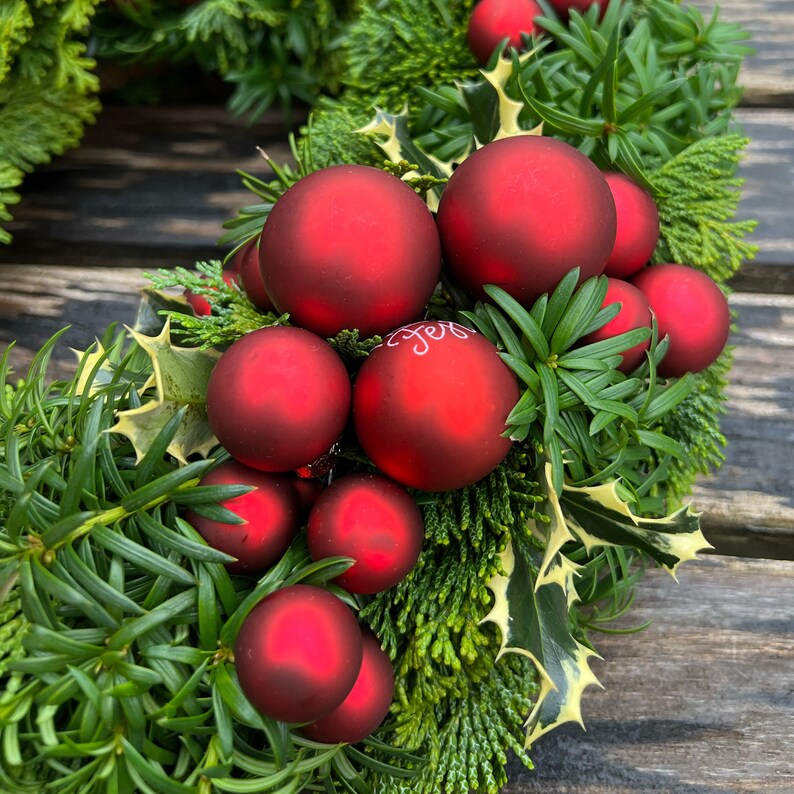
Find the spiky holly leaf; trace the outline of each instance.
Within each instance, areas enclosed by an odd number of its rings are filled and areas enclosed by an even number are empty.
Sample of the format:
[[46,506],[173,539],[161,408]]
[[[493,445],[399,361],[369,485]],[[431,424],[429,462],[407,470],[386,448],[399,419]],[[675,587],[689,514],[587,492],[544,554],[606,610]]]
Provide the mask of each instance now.
[[571,721],[582,724],[581,699],[585,687],[599,683],[589,666],[589,659],[597,654],[577,641],[570,630],[568,588],[553,580],[541,581],[537,574],[543,562],[541,553],[524,542],[509,543],[500,558],[505,573],[494,576],[488,584],[495,597],[494,606],[484,620],[494,622],[501,631],[501,645],[499,657],[507,653],[519,653],[529,658],[536,665],[540,679],[540,691],[535,705],[525,724],[527,730],[525,746],[529,747],[537,738],[560,724]]
[[220,354],[214,350],[179,347],[172,344],[170,336],[170,320],[167,320],[158,336],[152,338],[130,329],[134,339],[151,358],[155,391],[155,397],[139,407],[118,412],[116,424],[109,430],[127,436],[134,446],[138,460],[142,458],[166,423],[185,405],[187,411],[167,451],[183,464],[194,453],[205,457],[218,442],[209,425],[206,410],[206,388],[209,376]]

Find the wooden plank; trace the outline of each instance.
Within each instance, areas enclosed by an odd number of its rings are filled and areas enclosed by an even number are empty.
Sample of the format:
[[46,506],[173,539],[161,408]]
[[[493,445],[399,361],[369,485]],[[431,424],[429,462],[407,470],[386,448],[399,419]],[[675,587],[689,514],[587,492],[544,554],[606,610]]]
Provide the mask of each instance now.
[[748,792],[791,794],[794,784],[794,563],[711,557],[681,566],[678,585],[664,572],[651,570],[637,588],[637,598],[627,620],[634,626],[652,618],[650,629],[635,635],[592,636],[605,661],[592,664],[605,690],[587,689],[582,703],[586,733],[573,724],[540,738],[533,755],[537,770],[530,772],[513,762],[510,780],[502,794],[644,794],[649,791],[670,794],[737,794]]
[[[730,342],[735,346],[735,364],[727,391],[728,401],[723,427],[728,442],[725,465],[715,473],[700,480],[693,495],[696,507],[703,512],[704,531],[719,551],[750,556],[794,558],[794,475],[789,463],[794,431],[794,296],[736,293],[731,298],[737,325]],[[138,303],[138,288],[146,283],[142,270],[130,268],[87,268],[63,266],[0,265],[0,347],[19,339],[11,358],[19,374],[24,372],[34,352],[54,333],[68,323],[72,327],[53,356],[52,377],[67,377],[73,371],[75,359],[69,348],[84,349],[113,321],[133,324]]]

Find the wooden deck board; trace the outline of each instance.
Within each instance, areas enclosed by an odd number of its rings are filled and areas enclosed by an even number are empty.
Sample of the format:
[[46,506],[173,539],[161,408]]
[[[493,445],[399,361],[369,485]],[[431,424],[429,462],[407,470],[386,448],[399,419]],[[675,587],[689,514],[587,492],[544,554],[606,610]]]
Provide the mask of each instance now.
[[738,794],[746,792],[789,794],[794,790],[794,571],[794,563],[712,557],[681,566],[678,585],[663,571],[651,570],[637,588],[637,597],[629,617],[632,626],[652,618],[651,627],[636,635],[591,637],[606,661],[592,664],[605,690],[587,689],[583,701],[584,732],[574,723],[539,739],[533,754],[537,770],[530,772],[514,762],[504,794],[642,794],[659,791],[668,794]]

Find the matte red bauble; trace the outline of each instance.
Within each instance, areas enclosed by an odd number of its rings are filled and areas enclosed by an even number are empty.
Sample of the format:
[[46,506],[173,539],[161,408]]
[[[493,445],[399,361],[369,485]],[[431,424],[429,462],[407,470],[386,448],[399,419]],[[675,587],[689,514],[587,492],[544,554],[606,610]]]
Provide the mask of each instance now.
[[542,294],[551,291],[568,271],[579,266],[582,280],[601,274],[615,242],[616,222],[615,204],[604,176],[589,159],[567,143],[542,136],[521,136],[494,141],[474,152],[453,172],[441,198],[437,216],[445,262],[452,279],[477,298],[484,298],[483,284],[498,285],[527,307]]
[[221,355],[210,376],[207,389],[207,409],[210,426],[220,442],[234,458],[248,466],[267,471],[289,471],[312,462],[329,449],[342,432],[349,413],[351,393],[350,382],[344,364],[327,342],[306,330],[294,327],[270,326],[246,334]]
[[531,35],[535,30],[534,18],[543,15],[543,9],[533,0],[482,0],[475,5],[470,17],[467,32],[467,43],[480,65],[486,64],[497,46],[505,39],[509,39],[508,46],[518,49],[522,47],[522,34]]
[[234,461],[228,461],[218,466],[200,480],[200,486],[236,484],[253,486],[255,490],[241,496],[226,500],[219,504],[245,520],[244,524],[231,524],[214,520],[188,510],[187,519],[211,547],[236,557],[238,562],[226,564],[227,571],[236,574],[250,574],[259,572],[275,563],[287,549],[297,529],[298,521],[298,500],[288,476],[258,471]]
[[658,241],[660,230],[659,216],[656,204],[650,194],[625,175],[614,172],[606,172],[604,176],[612,192],[617,214],[617,231],[615,243],[604,270],[605,274],[616,278],[625,279],[635,274],[649,261]]
[[[186,289],[184,292],[184,296],[196,316],[209,316],[212,312],[212,307],[209,301],[204,295],[200,295]],[[237,283],[239,279],[238,274],[231,270],[223,270],[222,277],[225,283],[229,285]]]
[[341,704],[326,716],[302,728],[302,732],[311,740],[333,744],[344,742],[352,744],[365,739],[380,725],[388,712],[394,694],[394,674],[391,662],[375,636],[369,630],[363,633],[363,658],[358,677],[350,693]]
[[275,308],[265,288],[264,282],[259,265],[259,250],[256,244],[256,240],[252,240],[237,253],[232,261],[232,268],[238,268],[244,291],[254,305],[264,311],[272,312]]
[[648,267],[637,274],[632,280],[632,284],[645,294],[657,319],[659,338],[669,334],[669,349],[657,369],[663,377],[679,377],[688,372],[699,372],[714,362],[726,345],[730,330],[730,312],[727,300],[718,285],[706,274],[693,268],[677,264],[662,264]]
[[357,165],[337,165],[309,174],[287,190],[275,203],[264,225],[260,246],[260,263],[266,289],[278,311],[290,313],[291,322],[328,338],[345,329],[357,328],[364,337],[385,333],[420,316],[437,284],[440,268],[440,246],[434,220],[426,205],[410,187],[398,178],[375,168]]
[[597,2],[600,6],[599,19],[603,16],[609,4],[610,0],[548,0],[549,3],[562,19],[567,19],[571,9],[575,9],[583,14],[593,5]]
[[320,495],[324,491],[323,480],[310,476],[304,477],[299,475],[295,475],[290,478],[291,485],[298,501],[298,511],[300,520],[303,521],[308,518],[310,512]]
[[363,643],[360,629],[352,612],[340,599],[322,588],[299,584],[280,589],[267,596],[253,608],[242,623],[234,648],[235,665],[241,688],[252,705],[271,718],[291,723],[313,721],[329,713],[343,702],[350,692],[358,676],[363,656]]
[[364,473],[345,476],[333,482],[322,494],[311,511],[308,524],[308,545],[311,556],[316,560],[332,556],[345,556],[355,559],[353,566],[336,578],[334,582],[352,593],[373,594],[393,587],[409,573],[419,557],[424,536],[422,516],[414,499],[399,485],[379,475]]
[[515,377],[499,357],[496,347],[483,336],[453,322],[437,321],[415,323],[394,331],[364,361],[354,384],[353,411],[356,433],[363,449],[381,471],[398,482],[421,490],[442,491],[456,489],[472,484],[489,474],[507,455],[512,443],[501,435],[506,429],[505,420],[519,398]]
[[[626,332],[639,328],[646,328],[650,331],[652,324],[652,319],[650,305],[644,294],[628,282],[609,277],[607,293],[602,307],[617,303],[623,304],[617,316],[605,325],[583,338],[580,344],[588,344],[612,338]],[[618,369],[626,374],[632,371],[645,359],[645,353],[650,345],[650,334],[648,339],[621,353],[623,360]]]

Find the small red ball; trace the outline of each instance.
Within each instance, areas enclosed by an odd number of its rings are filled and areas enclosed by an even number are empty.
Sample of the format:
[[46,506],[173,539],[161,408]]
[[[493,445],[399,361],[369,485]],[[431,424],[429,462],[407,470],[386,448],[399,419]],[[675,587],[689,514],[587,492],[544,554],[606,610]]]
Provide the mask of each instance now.
[[419,556],[424,536],[421,512],[413,498],[399,485],[377,474],[360,473],[348,475],[333,482],[321,495],[311,512],[308,524],[308,545],[311,556],[316,560],[332,556],[347,556],[357,561],[349,569],[335,579],[335,583],[352,593],[373,594],[393,587],[411,571]]
[[506,429],[506,418],[520,396],[516,379],[499,357],[496,347],[483,336],[454,322],[437,321],[415,323],[394,331],[364,360],[354,385],[353,410],[355,429],[362,448],[380,470],[399,483],[423,490],[443,491],[461,488],[487,476],[508,454],[512,442],[501,435]]
[[648,267],[638,273],[630,282],[646,295],[657,321],[659,336],[669,335],[669,348],[657,370],[664,377],[679,377],[688,372],[699,372],[714,362],[726,345],[730,330],[730,312],[727,300],[718,285],[706,274],[691,267],[675,264],[662,264]]
[[468,45],[478,62],[482,65],[486,64],[497,46],[505,39],[509,39],[508,46],[518,49],[522,47],[522,34],[531,35],[536,29],[533,19],[543,14],[542,8],[533,0],[482,0],[475,5],[469,20],[467,34]]
[[[621,302],[621,308],[617,316],[599,329],[589,334],[581,340],[581,344],[588,344],[612,338],[626,332],[639,328],[652,329],[652,319],[650,305],[644,294],[630,283],[609,277],[607,293],[602,307]],[[623,360],[618,369],[626,374],[632,371],[645,359],[645,353],[650,347],[650,333],[648,339],[621,353]]]
[[472,295],[484,299],[483,284],[495,284],[528,307],[538,296],[554,289],[566,273],[579,266],[582,280],[601,274],[614,245],[616,230],[615,204],[607,182],[597,167],[574,147],[555,139],[538,136],[519,136],[495,141],[474,152],[453,172],[440,200],[437,218],[445,262],[452,278]]
[[375,636],[368,630],[363,635],[363,658],[358,677],[350,693],[341,704],[328,715],[302,728],[304,735],[311,740],[332,744],[343,742],[351,744],[365,739],[380,725],[388,712],[394,693],[394,674],[391,662]]
[[[187,289],[184,292],[184,296],[196,316],[209,316],[212,312],[212,307],[208,299],[203,295],[199,295]],[[225,283],[230,285],[238,283],[238,276],[233,270],[223,270],[222,277]]]
[[345,329],[358,329],[363,337],[382,334],[421,316],[436,286],[440,270],[440,245],[433,217],[421,198],[402,180],[379,169],[358,165],[337,165],[309,174],[287,190],[275,203],[265,223],[260,244],[260,265],[266,289],[278,311],[290,313],[291,322],[328,338]]
[[256,307],[264,311],[273,312],[275,308],[266,290],[259,264],[259,251],[255,239],[239,250],[232,261],[232,269],[238,269],[245,293]]
[[289,723],[314,721],[328,714],[343,702],[353,687],[360,671],[363,655],[362,636],[356,619],[348,607],[334,595],[319,587],[299,584],[280,589],[267,596],[252,609],[243,622],[236,641],[234,652],[236,669],[241,688],[252,705],[271,718]]
[[598,18],[602,18],[609,4],[610,0],[547,0],[561,18],[567,19],[571,9],[575,9],[584,14],[590,7],[598,2],[600,9]]
[[253,486],[255,490],[241,496],[222,501],[221,505],[245,520],[245,524],[231,524],[213,520],[188,509],[186,518],[211,547],[236,557],[238,562],[226,564],[227,571],[234,574],[251,574],[259,572],[275,563],[288,548],[297,529],[298,517],[297,497],[289,479],[286,475],[267,473],[252,469],[235,461],[226,461],[201,478],[200,486],[237,484]]
[[324,489],[323,481],[314,477],[305,477],[297,475],[290,478],[290,482],[298,502],[298,512],[300,520],[303,521],[307,519],[311,510]]
[[330,448],[342,432],[349,413],[351,394],[350,382],[344,364],[327,342],[308,331],[296,327],[270,326],[246,334],[224,352],[211,373],[207,389],[207,409],[210,426],[220,442],[234,458],[248,466],[266,471],[286,472],[311,463]]
[[606,172],[604,176],[612,192],[617,214],[617,232],[614,247],[604,269],[605,274],[616,278],[625,279],[635,274],[649,261],[658,241],[660,230],[659,214],[656,204],[650,194],[625,175],[614,172]]

